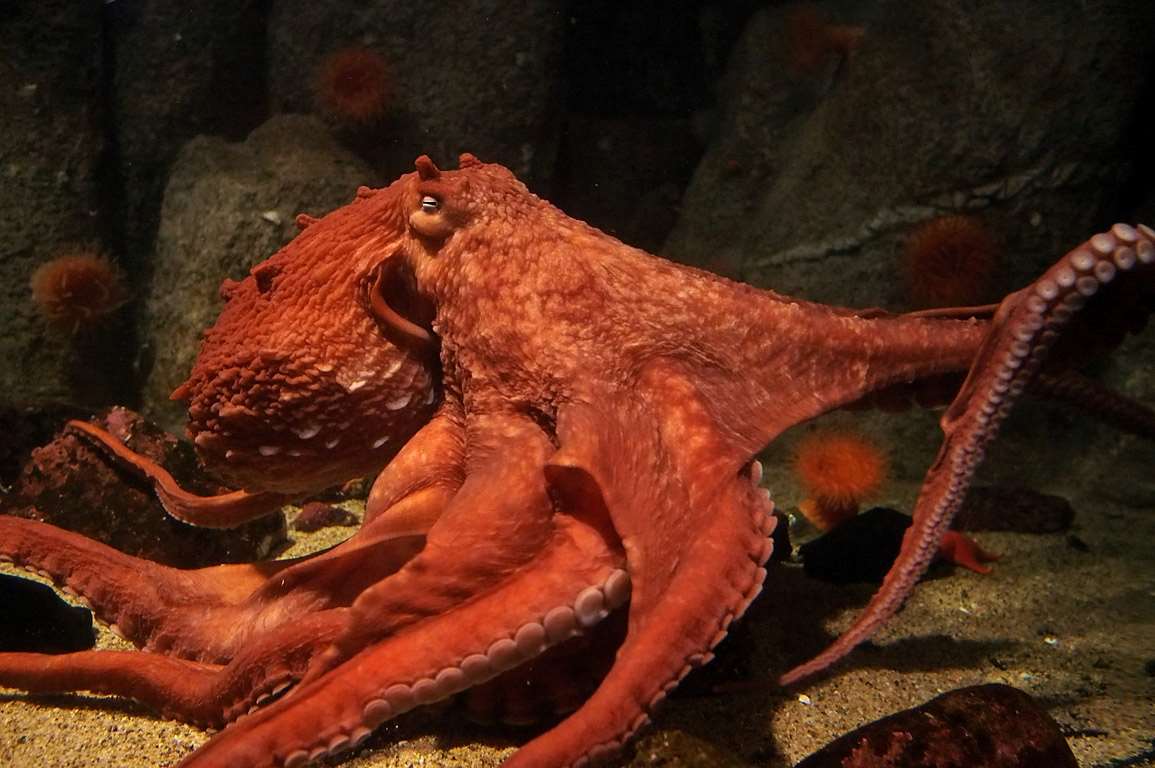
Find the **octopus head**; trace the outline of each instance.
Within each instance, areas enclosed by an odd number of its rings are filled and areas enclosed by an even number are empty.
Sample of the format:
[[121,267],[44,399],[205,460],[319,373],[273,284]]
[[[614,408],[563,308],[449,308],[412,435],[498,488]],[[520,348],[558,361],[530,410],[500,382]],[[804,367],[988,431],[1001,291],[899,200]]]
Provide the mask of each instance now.
[[459,169],[442,171],[425,155],[416,160],[416,174],[409,174],[407,188],[399,200],[408,224],[411,240],[428,254],[443,250],[452,240],[459,250],[482,245],[475,239],[482,234],[487,241],[499,240],[509,249],[526,230],[539,230],[565,218],[560,211],[534,195],[504,165],[483,163],[469,153],[460,156]]
[[[231,483],[247,490],[302,494],[378,471],[431,415],[439,385],[435,343],[429,335],[416,339],[397,333],[374,312],[372,297],[389,281],[407,279],[402,272],[390,269],[409,230],[400,199],[412,185],[411,173],[381,190],[362,189],[354,202],[318,220],[303,218],[304,232],[238,282],[226,280],[221,289],[226,305],[214,326],[207,331],[190,377],[172,396],[188,401],[188,430],[202,460]],[[405,316],[427,324],[428,308],[415,306],[397,307]]]

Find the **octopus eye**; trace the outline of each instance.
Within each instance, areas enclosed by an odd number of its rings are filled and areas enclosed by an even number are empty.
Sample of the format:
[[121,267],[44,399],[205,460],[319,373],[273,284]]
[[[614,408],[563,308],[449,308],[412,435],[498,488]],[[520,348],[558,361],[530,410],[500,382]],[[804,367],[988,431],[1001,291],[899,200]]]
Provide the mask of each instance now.
[[426,195],[422,197],[421,204],[422,211],[428,213],[433,213],[439,210],[441,204],[438,199],[430,195]]

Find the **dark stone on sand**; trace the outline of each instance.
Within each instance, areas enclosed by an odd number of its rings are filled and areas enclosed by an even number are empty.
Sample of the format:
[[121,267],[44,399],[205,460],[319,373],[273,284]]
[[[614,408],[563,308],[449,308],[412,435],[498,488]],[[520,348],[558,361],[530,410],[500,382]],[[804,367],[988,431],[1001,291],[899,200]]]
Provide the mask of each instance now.
[[1022,487],[981,486],[970,488],[962,507],[951,526],[954,530],[967,531],[1003,531],[1023,533],[1054,533],[1066,530],[1071,526],[1075,513],[1069,501],[1063,497],[1041,493]]
[[[0,497],[0,512],[41,521],[88,536],[128,554],[187,569],[225,562],[247,562],[271,557],[286,541],[284,516],[278,513],[226,531],[188,526],[167,515],[145,480],[113,460],[89,440],[65,429],[47,444],[32,451],[13,489]],[[190,446],[126,409],[115,408],[102,418],[92,420],[126,443],[129,448],[164,465],[185,488],[196,493],[213,494],[223,489],[203,479]]]
[[776,508],[772,513],[777,521],[776,527],[771,535],[773,546],[771,561],[783,562],[789,560],[792,554],[792,549],[789,530],[790,526],[789,517]]
[[293,522],[293,528],[298,531],[305,532],[313,532],[327,527],[342,526],[352,526],[357,524],[357,517],[353,513],[346,509],[318,501],[313,501],[303,505],[300,512]]
[[94,646],[96,637],[92,621],[92,613],[87,609],[70,605],[59,597],[51,587],[31,580],[0,573],[0,609],[4,618],[0,625],[0,652],[66,653],[87,650]]
[[991,684],[959,689],[940,696],[919,707],[888,716],[846,734],[800,762],[795,768],[1076,768],[1077,764],[1057,724],[1040,705],[1024,692],[1006,685]]
[[865,511],[799,548],[805,572],[810,577],[837,584],[880,582],[890,568],[899,552],[903,536],[912,522],[909,516],[889,508],[877,507]]
[[1073,534],[1068,534],[1066,541],[1069,547],[1083,553],[1089,553],[1091,550],[1090,546],[1081,538]]

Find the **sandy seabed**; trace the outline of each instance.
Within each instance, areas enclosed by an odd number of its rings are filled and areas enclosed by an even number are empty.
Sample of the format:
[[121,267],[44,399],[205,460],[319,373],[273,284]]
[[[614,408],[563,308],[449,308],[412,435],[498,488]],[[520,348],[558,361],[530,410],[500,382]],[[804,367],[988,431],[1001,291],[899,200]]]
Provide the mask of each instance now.
[[[994,682],[1010,684],[1035,696],[1060,724],[1082,768],[1117,768],[1155,765],[1155,509],[1129,507],[1062,488],[1076,509],[1075,525],[1068,534],[976,534],[983,546],[1003,555],[990,576],[937,567],[881,635],[832,674],[792,692],[678,696],[669,702],[623,764],[638,766],[789,766],[849,729],[959,687]],[[161,720],[138,706],[111,698],[81,695],[36,696],[0,689],[0,766],[16,768],[154,768],[177,763],[208,737],[194,728]],[[762,594],[720,650],[713,669],[698,673],[726,679],[726,668],[770,674],[806,657],[848,624],[873,590],[869,587],[837,587],[807,579],[796,565],[773,567]],[[467,723],[458,710],[444,709],[415,713],[386,725],[356,752],[319,763],[353,768],[417,766],[494,767],[534,732],[486,728]],[[300,539],[287,556],[326,546],[352,529],[329,529]],[[912,484],[893,488],[889,502],[908,509],[918,487]],[[787,497],[794,493],[785,472],[768,470],[767,482]],[[102,627],[98,647],[123,649],[126,645]]]

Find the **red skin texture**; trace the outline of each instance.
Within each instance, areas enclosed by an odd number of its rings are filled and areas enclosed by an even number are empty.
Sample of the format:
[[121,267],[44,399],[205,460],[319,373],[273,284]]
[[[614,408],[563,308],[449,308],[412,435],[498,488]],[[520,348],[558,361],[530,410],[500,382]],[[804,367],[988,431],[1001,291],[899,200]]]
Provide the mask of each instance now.
[[294,494],[309,492],[379,471],[432,412],[437,390],[432,359],[403,350],[388,341],[366,309],[364,280],[371,269],[397,247],[396,231],[402,224],[391,188],[353,202],[312,225],[278,253],[255,267],[241,283],[226,280],[221,291],[229,300],[215,325],[206,333],[201,351],[188,380],[172,396],[189,400],[188,430],[204,462],[242,489]]
[[[440,171],[425,157],[414,172],[309,225],[303,235],[228,291],[231,298],[180,395],[190,399],[190,430],[206,462],[222,468],[250,494],[303,494],[388,464],[372,488],[365,524],[348,542],[310,559],[184,572],[134,561],[73,534],[0,517],[0,554],[48,572],[85,596],[132,640],[165,654],[0,655],[0,684],[37,691],[91,689],[137,698],[177,718],[221,726],[291,682],[295,692],[232,724],[181,763],[188,768],[297,766],[355,742],[388,717],[471,686],[480,693],[471,709],[521,715],[526,678],[537,685],[536,700],[564,712],[605,665],[602,682],[575,712],[509,758],[513,767],[581,765],[615,753],[686,673],[702,663],[760,590],[774,525],[769,498],[754,485],[752,457],[786,428],[877,393],[887,395],[969,369],[971,373],[943,419],[944,445],[928,476],[899,559],[862,617],[832,648],[782,678],[791,683],[840,659],[896,611],[933,556],[988,441],[1036,368],[1041,328],[1059,331],[1067,318],[1054,310],[1076,293],[1062,271],[1084,262],[1085,245],[991,312],[945,311],[899,316],[801,302],[658,259],[571,218],[528,192],[507,169],[464,155],[458,171]],[[1119,229],[1092,265],[1155,253],[1155,232]],[[594,648],[600,664],[576,664],[584,648]]]

